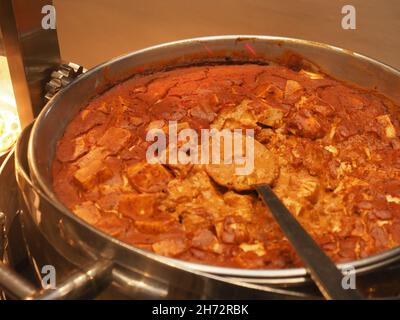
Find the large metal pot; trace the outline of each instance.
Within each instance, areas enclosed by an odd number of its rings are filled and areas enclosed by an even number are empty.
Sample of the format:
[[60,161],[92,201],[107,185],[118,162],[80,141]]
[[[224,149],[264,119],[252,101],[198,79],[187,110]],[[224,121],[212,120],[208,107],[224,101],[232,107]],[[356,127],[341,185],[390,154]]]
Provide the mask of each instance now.
[[[302,268],[275,270],[251,270],[227,268],[191,263],[163,257],[130,246],[97,230],[74,215],[58,200],[52,189],[51,167],[57,142],[67,125],[77,113],[91,98],[135,74],[194,64],[211,62],[254,61],[280,61],[292,53],[302,57],[305,65],[311,65],[336,78],[370,89],[375,89],[400,104],[400,72],[388,66],[369,58],[350,51],[314,42],[286,38],[262,36],[219,36],[185,40],[165,44],[134,52],[111,60],[88,71],[54,97],[43,110],[34,124],[30,138],[28,155],[33,183],[25,188],[26,198],[33,220],[43,234],[64,257],[79,265],[90,259],[110,259],[118,265],[135,272],[151,274],[170,282],[172,278],[188,283],[188,287],[204,289],[210,285],[216,292],[221,280],[224,284],[224,292],[228,288],[225,284],[239,284],[246,287],[256,285],[257,291],[265,287],[259,284],[274,284],[285,285],[307,281],[308,277],[306,270]],[[348,263],[339,265],[340,268],[354,267],[358,274],[369,272],[400,259],[400,247],[376,255]],[[231,295],[227,291],[225,298]]]

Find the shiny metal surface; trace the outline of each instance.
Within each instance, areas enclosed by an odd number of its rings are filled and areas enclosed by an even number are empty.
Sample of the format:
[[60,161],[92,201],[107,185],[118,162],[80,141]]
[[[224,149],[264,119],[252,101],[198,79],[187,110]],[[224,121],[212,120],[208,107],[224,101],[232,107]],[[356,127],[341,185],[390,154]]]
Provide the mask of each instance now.
[[44,87],[47,80],[49,79],[52,69],[60,63],[60,57],[57,34],[56,30],[51,29],[47,30],[43,29],[41,25],[41,21],[44,16],[41,12],[44,5],[51,5],[53,1],[45,0],[26,1],[24,0],[0,0],[0,30],[2,34],[2,41],[5,53],[7,57],[20,120],[23,127],[30,123],[37,115],[40,111],[45,103],[44,96]]
[[14,160],[14,153],[10,152],[4,162],[0,167],[0,188],[3,192],[0,195],[0,243],[1,247],[0,262],[0,290],[4,290],[8,297],[16,299],[69,299],[82,297],[98,293],[111,279],[112,263],[108,261],[100,261],[78,268],[69,276],[61,281],[55,290],[51,289],[42,289],[36,286],[29,280],[12,269],[10,265],[17,265],[20,261],[14,259],[8,255],[3,255],[4,251],[9,254],[9,242],[17,242],[19,246],[15,246],[15,255],[20,259],[26,256],[26,252],[21,252],[25,249],[26,243],[14,233],[19,230],[11,229],[12,225],[20,212],[18,197],[18,187],[15,179]]
[[0,212],[0,261],[1,261],[4,254],[5,248],[5,234],[6,236],[5,227],[5,213],[1,211]]
[[355,289],[347,290],[343,288],[342,284],[343,274],[313,239],[310,234],[306,231],[267,184],[255,185],[255,188],[265,204],[269,209],[285,235],[303,262],[309,272],[311,277],[314,281],[325,298],[329,300],[335,299],[342,300],[361,300],[363,296]]
[[77,270],[54,289],[41,289],[37,288],[28,281],[22,276],[16,272],[11,268],[0,261],[0,288],[4,290],[6,294],[15,299],[40,300],[49,300],[72,299],[84,298],[91,295],[91,293],[97,294],[101,289],[111,281],[112,263],[108,261],[100,261],[89,266],[82,270]]
[[42,300],[78,299],[87,297],[91,292],[97,293],[106,285],[111,281],[111,274],[113,267],[112,261],[99,261],[85,268],[81,272],[80,270],[75,272],[54,289],[49,289],[43,290],[38,293],[33,294],[24,297],[27,299]]
[[87,70],[82,67],[76,64],[69,62],[71,63],[60,65],[56,70],[51,73],[51,80],[47,82],[46,87],[46,91],[45,98],[47,102],[62,88],[66,86],[72,82],[75,78]]
[[13,186],[10,182],[14,179],[14,165],[11,159],[13,159],[13,152],[10,152],[4,161],[0,166],[0,190],[3,190],[0,194],[0,204],[1,220],[0,224],[1,230],[0,235],[1,233],[0,245],[2,246],[0,258],[0,287],[6,292],[14,298],[22,298],[35,292],[35,289],[33,285],[21,277],[5,263],[9,260],[4,254],[7,249],[7,234],[13,221],[15,218],[17,211],[16,199],[18,198],[18,189],[16,185]]
[[0,190],[3,190],[0,194],[0,210],[4,215],[4,225],[2,243],[2,249],[3,253],[0,258],[3,262],[17,264],[21,262],[21,257],[25,256],[25,248],[22,246],[17,246],[12,255],[8,251],[10,242],[20,242],[21,234],[21,230],[17,227],[16,220],[18,220],[19,209],[18,198],[19,193],[18,186],[15,182],[14,161],[14,154],[12,151],[5,155],[5,158],[3,162],[0,166]]
[[[116,83],[144,70],[159,70],[166,66],[175,67],[204,61],[226,61],[227,57],[231,61],[278,60],[289,53],[296,53],[304,58],[305,63],[320,70],[340,79],[366,88],[378,90],[395,101],[400,103],[400,93],[397,89],[400,85],[400,74],[397,70],[364,56],[342,49],[308,41],[275,37],[251,36],[220,36],[186,40],[161,45],[142,50],[111,60],[89,71],[59,93],[49,102],[36,121],[30,141],[29,152],[29,159],[35,183],[48,196],[51,206],[42,203],[39,196],[30,190],[25,191],[33,197],[29,202],[33,204],[30,209],[37,225],[59,250],[66,254],[71,251],[72,247],[87,256],[100,255],[113,259],[126,267],[133,267],[153,273],[173,271],[173,274],[179,274],[178,270],[189,269],[193,274],[200,273],[215,274],[238,279],[248,279],[247,283],[256,282],[286,284],[302,282],[309,278],[304,268],[276,270],[248,270],[216,267],[179,261],[158,256],[123,243],[96,230],[75,216],[60,203],[52,191],[51,165],[57,140],[61,137],[66,126],[80,109],[95,95],[102,92]],[[400,249],[398,247],[368,258],[338,265],[339,268],[355,267],[358,274],[379,268],[400,258]],[[41,219],[42,212],[47,212],[46,219]],[[41,209],[40,205],[46,205],[45,211]]]
[[30,296],[34,294],[36,290],[34,286],[6,265],[0,261],[0,287],[9,295],[14,298],[20,299],[24,299],[25,297]]

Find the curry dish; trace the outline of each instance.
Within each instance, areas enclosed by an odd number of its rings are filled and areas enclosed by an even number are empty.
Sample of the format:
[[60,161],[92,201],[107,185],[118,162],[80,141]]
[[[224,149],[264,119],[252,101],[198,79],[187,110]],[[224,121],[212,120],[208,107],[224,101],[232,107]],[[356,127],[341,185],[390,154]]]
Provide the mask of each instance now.
[[265,172],[275,192],[299,221],[334,261],[341,262],[363,258],[400,245],[400,130],[396,106],[383,96],[348,85],[321,74],[274,65],[241,64],[188,67],[131,78],[92,100],[70,123],[58,144],[53,165],[53,182],[57,196],[75,214],[93,226],[129,244],[163,255],[199,263],[242,268],[284,268],[301,266],[301,262],[265,206],[253,191],[239,179],[227,184],[228,169],[223,166],[150,164],[146,161],[146,151],[151,142],[146,142],[146,133],[153,128],[165,129],[171,120],[178,121],[178,128],[255,129],[255,174]]

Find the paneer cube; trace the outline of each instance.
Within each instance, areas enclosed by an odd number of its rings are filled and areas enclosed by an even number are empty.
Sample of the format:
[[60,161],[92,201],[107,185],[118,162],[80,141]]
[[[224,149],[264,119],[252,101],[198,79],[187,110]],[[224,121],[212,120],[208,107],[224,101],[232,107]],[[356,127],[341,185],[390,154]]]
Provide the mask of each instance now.
[[275,127],[279,127],[282,121],[284,114],[285,113],[281,110],[276,108],[269,107],[271,108],[266,109],[263,113],[258,116],[258,122],[264,125],[275,128]]
[[104,181],[112,177],[112,172],[101,160],[96,160],[81,168],[74,173],[74,178],[77,183],[83,188],[87,190]]
[[217,222],[215,226],[216,231],[218,239],[225,243],[230,244],[239,244],[248,241],[250,238],[249,229],[248,231],[247,225],[244,220],[239,217],[235,216],[226,216],[223,222]]
[[220,112],[218,116],[211,126],[211,127],[216,129],[221,130],[225,128],[229,129],[242,128],[257,128],[257,120],[250,107],[249,106],[250,100],[243,100],[240,104],[234,107],[227,108]]
[[131,134],[129,130],[121,128],[111,127],[104,134],[100,139],[98,142],[98,145],[103,147],[108,150],[112,153],[114,154],[121,150],[128,143],[131,136]]
[[154,207],[156,200],[156,196],[153,194],[127,194],[121,196],[118,207],[118,211],[128,218],[136,219],[145,216],[151,216],[153,213]]
[[143,162],[140,162],[128,168],[126,172],[129,181],[134,188],[141,192],[151,192],[149,193],[159,192],[165,190],[169,181],[173,178],[172,174],[163,166],[160,164],[151,164]]
[[78,137],[72,140],[63,140],[58,146],[56,154],[58,160],[62,162],[66,162],[73,161],[75,160],[89,150],[88,149],[88,148],[85,144],[83,137]]
[[79,159],[78,159],[76,163],[80,168],[90,165],[90,163],[97,161],[102,161],[109,155],[108,151],[102,148],[93,148],[93,149]]
[[171,257],[176,256],[182,253],[187,250],[188,246],[185,240],[183,239],[178,238],[174,239],[167,239],[159,241],[153,244],[152,247],[153,251],[158,254]]
[[249,221],[253,217],[254,211],[251,196],[245,195],[241,195],[231,191],[225,193],[223,197],[224,201],[231,208],[230,210],[235,213],[234,214],[239,216],[243,218],[244,220]]
[[90,201],[87,201],[77,205],[73,208],[73,212],[79,217],[85,221],[90,224],[95,224],[100,220],[101,216],[100,212],[97,208],[94,203]]
[[302,90],[302,87],[297,81],[293,80],[287,80],[285,88],[285,91],[284,96],[285,100],[289,100],[289,99],[293,98],[294,95],[301,90]]
[[396,131],[394,126],[393,123],[392,123],[389,115],[381,115],[376,118],[379,124],[381,124],[385,129],[385,134],[387,138],[395,138],[396,136]]
[[166,232],[176,225],[176,221],[174,217],[170,216],[163,216],[165,217],[152,218],[140,220],[135,220],[135,225],[140,232],[148,233],[153,234],[157,234]]
[[210,230],[204,229],[199,229],[201,230],[197,230],[197,231],[192,239],[192,246],[199,249],[206,251],[214,252],[217,253],[221,253],[222,249],[222,247],[217,238]]
[[243,251],[248,252],[253,252],[258,256],[262,256],[266,254],[263,243],[259,242],[257,242],[253,244],[245,243],[240,244],[239,246]]

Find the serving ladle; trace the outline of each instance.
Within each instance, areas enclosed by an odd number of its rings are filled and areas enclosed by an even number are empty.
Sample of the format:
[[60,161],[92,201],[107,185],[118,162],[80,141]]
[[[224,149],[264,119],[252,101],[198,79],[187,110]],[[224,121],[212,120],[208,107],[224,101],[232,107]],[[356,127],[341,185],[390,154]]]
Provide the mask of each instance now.
[[254,167],[258,170],[253,170],[252,173],[246,176],[237,176],[236,171],[238,166],[234,163],[228,164],[211,164],[206,166],[206,170],[216,183],[237,191],[250,190],[256,190],[264,203],[269,209],[282,230],[305,265],[313,280],[323,295],[327,299],[362,299],[361,293],[354,289],[345,289],[342,285],[344,275],[342,273],[289,211],[272,190],[269,185],[277,177],[278,173],[277,162],[273,153],[265,148],[262,144],[254,140]]
[[323,251],[307,232],[289,211],[272,190],[268,184],[260,184],[254,186],[259,195],[262,199],[264,203],[270,210],[273,216],[303,262],[311,277],[316,284],[322,294],[326,299],[353,300],[358,300],[363,299],[362,295],[355,289],[345,289],[342,284],[344,276],[334,263]]

